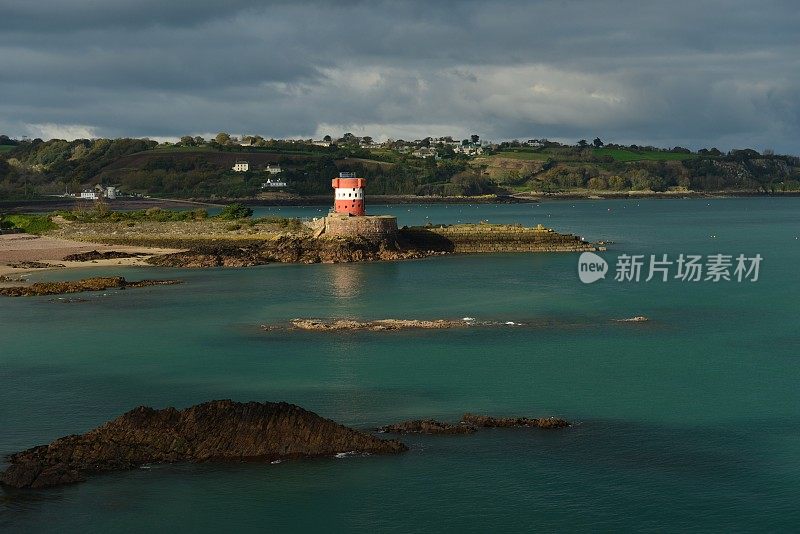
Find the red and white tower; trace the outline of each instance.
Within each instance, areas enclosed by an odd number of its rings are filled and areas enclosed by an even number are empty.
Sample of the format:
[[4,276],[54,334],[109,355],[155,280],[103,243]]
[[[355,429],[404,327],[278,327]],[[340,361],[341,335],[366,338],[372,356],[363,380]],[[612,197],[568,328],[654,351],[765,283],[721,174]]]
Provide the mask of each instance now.
[[355,173],[341,172],[338,178],[332,179],[332,186],[335,191],[334,211],[337,213],[346,214],[354,216],[365,216],[364,193],[365,179],[356,177]]

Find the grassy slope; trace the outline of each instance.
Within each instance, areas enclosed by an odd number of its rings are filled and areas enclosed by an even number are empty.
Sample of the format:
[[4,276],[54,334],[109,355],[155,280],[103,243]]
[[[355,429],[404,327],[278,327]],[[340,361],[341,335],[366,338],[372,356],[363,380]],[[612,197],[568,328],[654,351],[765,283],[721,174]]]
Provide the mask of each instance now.
[[13,145],[0,145],[0,154],[9,152],[15,148],[17,148]]
[[634,151],[622,149],[594,148],[593,152],[595,156],[609,156],[613,157],[615,161],[627,162],[634,161],[677,161],[698,157],[694,154],[677,153],[656,151]]

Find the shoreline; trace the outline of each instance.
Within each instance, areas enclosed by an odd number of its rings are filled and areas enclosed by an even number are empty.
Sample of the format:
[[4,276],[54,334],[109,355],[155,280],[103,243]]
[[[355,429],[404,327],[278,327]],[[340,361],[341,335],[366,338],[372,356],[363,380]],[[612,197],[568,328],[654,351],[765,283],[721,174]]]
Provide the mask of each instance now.
[[[576,200],[639,199],[736,198],[769,197],[777,198],[792,197],[800,197],[800,191],[792,191],[768,193],[756,191],[668,191],[664,192],[642,191],[629,191],[625,192],[607,191],[590,192],[581,190],[580,192],[558,192],[552,193],[530,192],[501,195],[464,196],[452,197],[405,195],[370,195],[370,204],[377,205],[433,204],[509,204],[534,203],[552,200]],[[249,206],[285,206],[290,207],[329,206],[331,202],[330,195],[317,195],[313,196],[281,196],[258,198],[193,198],[187,199],[149,198],[121,198],[109,202],[111,209],[136,210],[153,208],[176,209],[196,207],[217,208],[230,203],[239,203]],[[0,201],[0,211],[11,213],[37,213],[61,210],[70,210],[80,206],[91,206],[90,202],[77,199],[57,198],[12,201],[8,200]]]
[[[124,266],[151,266],[145,261],[154,255],[180,252],[182,249],[118,245],[111,245],[94,242],[83,242],[59,238],[18,233],[0,235],[0,276],[16,278],[38,272],[93,267]],[[103,252],[114,251],[145,254],[141,256],[125,258],[99,259],[87,261],[63,261],[67,255],[89,252],[93,250]],[[15,267],[11,265],[25,262],[48,263],[49,267]],[[0,281],[0,286],[19,285],[21,281]]]

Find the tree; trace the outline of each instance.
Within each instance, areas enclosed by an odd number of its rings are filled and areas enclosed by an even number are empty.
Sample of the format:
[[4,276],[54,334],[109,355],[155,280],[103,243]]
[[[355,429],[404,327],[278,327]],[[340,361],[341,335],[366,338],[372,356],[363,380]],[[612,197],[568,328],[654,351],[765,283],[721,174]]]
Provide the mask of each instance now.
[[215,136],[215,140],[218,144],[222,145],[226,145],[230,142],[230,138],[231,139],[229,134],[224,132],[220,132]]
[[184,146],[193,146],[195,145],[195,141],[193,137],[188,135],[180,137],[180,144]]
[[589,145],[585,139],[582,139],[578,141],[577,145],[582,148],[584,148]]
[[323,141],[327,142],[331,142],[332,140],[331,136],[330,135],[326,135],[323,137]]
[[471,142],[474,144],[478,144],[480,139],[480,136],[476,134],[472,134],[470,137]]
[[364,136],[362,139],[362,143],[370,145],[373,143],[373,138],[370,136]]
[[593,140],[593,145],[597,148],[604,146],[604,144],[600,138],[598,137]]
[[196,136],[195,138],[194,136],[194,141],[195,145],[203,145],[206,143],[205,139],[201,136]]

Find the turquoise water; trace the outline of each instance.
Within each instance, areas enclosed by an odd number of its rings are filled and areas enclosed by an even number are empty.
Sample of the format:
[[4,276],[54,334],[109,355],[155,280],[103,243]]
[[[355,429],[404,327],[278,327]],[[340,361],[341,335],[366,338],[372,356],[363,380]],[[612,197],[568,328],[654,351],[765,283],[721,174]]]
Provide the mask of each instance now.
[[[371,211],[397,214],[402,224],[464,221],[541,223],[594,240],[614,240],[605,256],[612,264],[619,254],[762,254],[759,282],[687,283],[676,282],[622,283],[609,278],[587,286],[577,279],[577,254],[458,256],[392,263],[333,265],[274,265],[245,269],[186,271],[135,268],[87,269],[79,274],[123,274],[129,278],[180,277],[185,285],[85,294],[86,302],[64,302],[50,297],[0,300],[0,453],[5,454],[89,429],[139,404],[181,407],[210,399],[287,400],[360,429],[416,417],[458,418],[465,410],[500,415],[561,416],[580,423],[566,431],[486,430],[468,437],[402,437],[412,450],[400,456],[313,460],[270,465],[175,465],[93,477],[86,483],[43,491],[1,491],[0,531],[237,531],[246,530],[413,531],[648,530],[795,530],[800,519],[800,328],[797,275],[800,262],[800,199],[759,199],[571,201],[524,205],[370,207]],[[258,325],[299,317],[456,318],[519,322],[524,326],[424,332],[351,332],[335,334],[262,331]],[[318,215],[317,208],[259,208],[257,214]],[[638,324],[614,323],[613,319],[646,314],[652,321]],[[59,272],[36,276],[51,279],[78,276]]]

